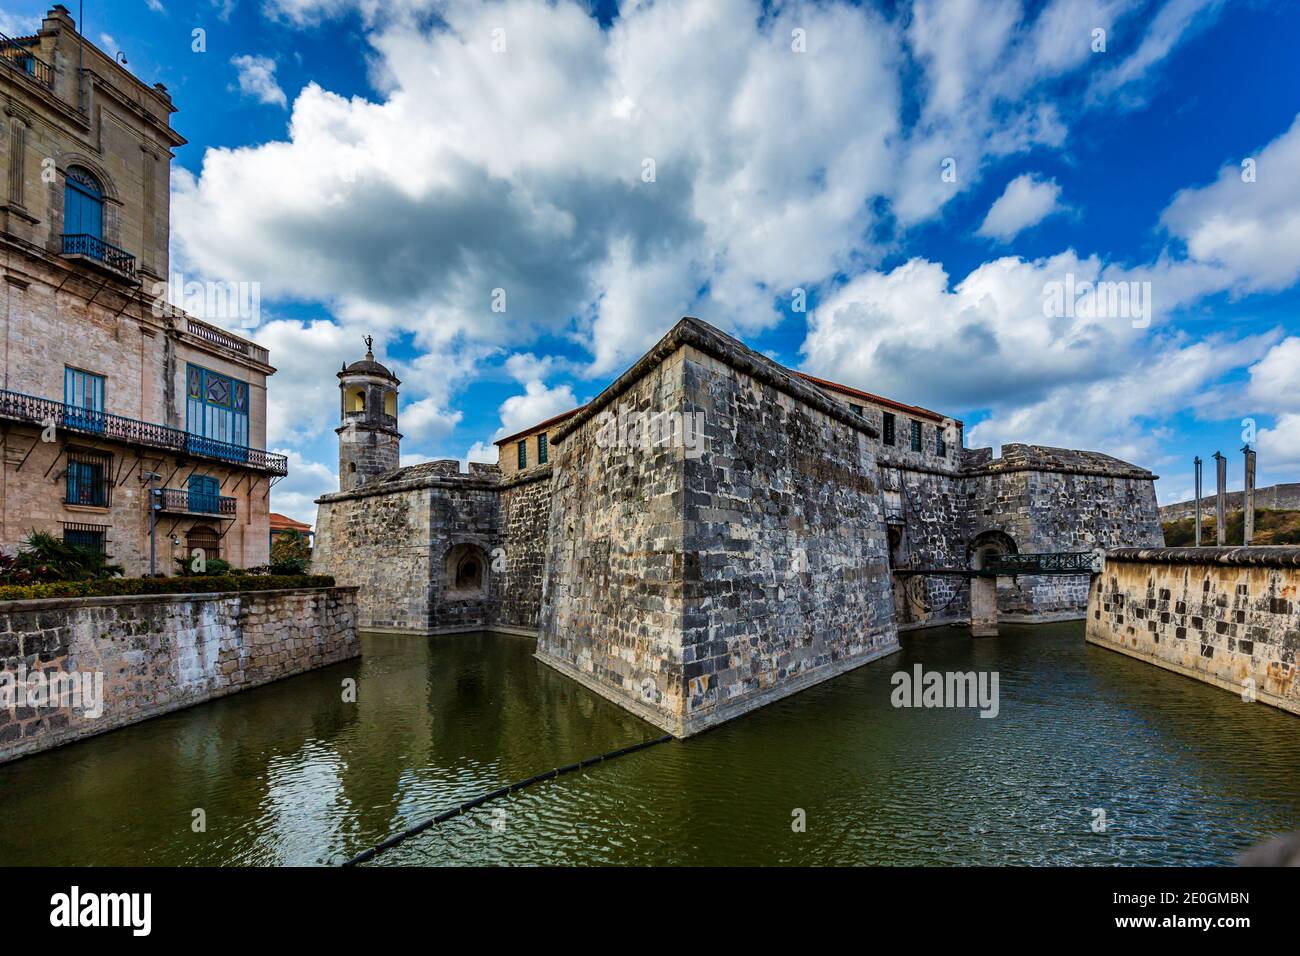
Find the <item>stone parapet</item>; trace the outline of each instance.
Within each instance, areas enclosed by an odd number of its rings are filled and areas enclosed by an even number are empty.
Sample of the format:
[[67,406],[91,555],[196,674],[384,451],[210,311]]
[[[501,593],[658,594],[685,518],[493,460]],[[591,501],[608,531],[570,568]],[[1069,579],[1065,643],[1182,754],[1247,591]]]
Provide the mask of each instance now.
[[1086,639],[1093,644],[1116,651],[1241,695],[1243,700],[1260,701],[1300,715],[1300,672],[1296,658],[1300,650],[1300,547],[1253,547],[1249,548],[1126,548],[1107,551],[1104,569],[1091,586],[1087,615]]
[[[0,763],[360,655],[356,623],[356,588],[332,588],[54,599],[0,603]],[[40,700],[31,698],[32,676],[40,683],[77,677],[79,696]]]

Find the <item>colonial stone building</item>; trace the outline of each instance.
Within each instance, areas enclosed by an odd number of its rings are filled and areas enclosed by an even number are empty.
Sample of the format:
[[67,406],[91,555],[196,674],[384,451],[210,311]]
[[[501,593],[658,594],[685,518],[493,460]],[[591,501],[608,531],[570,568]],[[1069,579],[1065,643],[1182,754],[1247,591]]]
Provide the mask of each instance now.
[[171,127],[172,101],[162,85],[147,86],[80,34],[64,6],[55,5],[32,37],[0,38],[0,230],[3,326],[0,336],[0,547],[13,551],[33,529],[105,551],[131,575],[150,571],[150,501],[156,505],[156,567],[165,574],[196,549],[243,567],[267,563],[269,546],[269,486],[286,472],[286,459],[265,451],[266,378],[274,372],[264,348],[168,306],[164,291],[169,278],[169,187],[172,150],[185,142]]
[[[345,490],[320,498],[314,566],[359,587],[359,624],[364,628],[425,633],[493,629],[536,636],[539,659],[675,734],[690,734],[894,651],[900,630],[970,620],[972,597],[996,603],[1004,619],[1034,621],[1083,617],[1089,590],[1088,574],[970,579],[962,573],[995,554],[1056,552],[1162,543],[1151,473],[1102,454],[1014,444],[1001,455],[963,448],[962,423],[932,411],[788,370],[701,321],[687,317],[591,403],[498,442],[499,462],[460,472],[454,460],[377,471],[341,445],[341,461],[360,461],[340,476]],[[396,380],[368,355],[360,371],[380,386]],[[353,383],[354,364],[340,373],[346,431]],[[396,436],[396,416],[376,422]]]

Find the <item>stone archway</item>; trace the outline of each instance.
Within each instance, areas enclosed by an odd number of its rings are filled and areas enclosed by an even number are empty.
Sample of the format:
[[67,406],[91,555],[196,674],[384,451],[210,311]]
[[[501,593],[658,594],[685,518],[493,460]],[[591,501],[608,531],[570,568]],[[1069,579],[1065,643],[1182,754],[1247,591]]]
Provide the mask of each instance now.
[[488,566],[487,555],[480,546],[469,543],[462,543],[453,546],[445,553],[443,564],[443,600],[481,600],[487,597],[487,576]]
[[[976,576],[971,578],[970,599],[971,634],[976,637],[997,636],[997,578],[990,576]],[[983,570],[987,565],[988,559],[993,556],[1019,553],[1014,538],[1004,532],[996,530],[987,530],[973,537],[967,546],[968,566],[973,570]]]
[[968,544],[967,551],[969,567],[974,570],[982,570],[988,557],[996,555],[1013,555],[1018,553],[1018,548],[1013,538],[1008,534],[999,530],[986,530],[975,536]]

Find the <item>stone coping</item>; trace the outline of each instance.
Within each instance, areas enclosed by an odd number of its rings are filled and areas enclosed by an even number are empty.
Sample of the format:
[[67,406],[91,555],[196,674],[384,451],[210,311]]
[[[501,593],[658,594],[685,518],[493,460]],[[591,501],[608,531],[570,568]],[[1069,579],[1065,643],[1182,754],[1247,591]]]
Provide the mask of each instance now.
[[301,594],[332,591],[359,592],[359,586],[336,585],[327,587],[311,587],[278,589],[172,593],[41,598],[9,601],[0,601],[0,613],[111,606],[144,603],[181,603],[199,600],[227,599],[232,597]]
[[686,316],[681,319],[661,340],[595,398],[554,430],[549,439],[552,444],[557,444],[600,412],[647,374],[665,361],[683,346],[690,345],[741,372],[776,389],[873,438],[879,437],[877,430],[847,407],[833,400],[818,387],[804,380],[712,326],[694,317]]
[[313,501],[317,504],[355,500],[379,495],[431,488],[483,490],[503,490],[551,477],[553,466],[549,463],[505,477],[471,473],[457,473],[453,475],[428,475],[401,481],[375,482],[351,490],[327,493]]
[[1238,546],[1234,547],[1203,547],[1123,548],[1107,549],[1105,553],[1107,561],[1163,564],[1183,564],[1254,567],[1300,568],[1300,546]]

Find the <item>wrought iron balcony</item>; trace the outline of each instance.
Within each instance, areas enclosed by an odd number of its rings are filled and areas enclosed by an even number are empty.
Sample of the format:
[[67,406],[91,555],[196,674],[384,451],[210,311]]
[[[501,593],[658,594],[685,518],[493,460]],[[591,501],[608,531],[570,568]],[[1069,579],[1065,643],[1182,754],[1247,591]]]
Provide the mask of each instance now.
[[287,476],[287,460],[285,456],[191,434],[179,429],[91,410],[17,392],[0,390],[0,418],[28,423],[43,427],[51,425],[74,432],[133,445],[163,450],[178,454],[234,462],[276,476]]
[[236,498],[180,489],[158,489],[159,508],[161,512],[229,517],[233,518],[236,514]]
[[63,256],[80,256],[88,258],[105,266],[122,275],[133,279],[136,275],[136,261],[133,255],[91,234],[63,234]]
[[52,66],[35,56],[23,41],[0,34],[0,59],[11,67],[26,74],[47,88],[52,89],[54,84],[54,72]]

